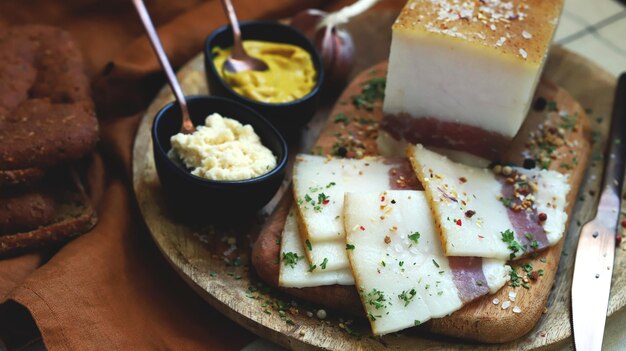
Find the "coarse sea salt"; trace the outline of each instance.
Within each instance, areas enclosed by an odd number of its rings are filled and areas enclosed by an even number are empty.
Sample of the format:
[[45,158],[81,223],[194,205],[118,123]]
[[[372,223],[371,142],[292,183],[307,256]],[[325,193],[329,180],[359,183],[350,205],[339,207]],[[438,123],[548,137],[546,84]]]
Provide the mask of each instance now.
[[517,314],[521,313],[521,308],[517,306],[514,306],[512,310],[512,312]]
[[520,48],[519,50],[519,54],[523,57],[522,58],[526,59],[527,57],[527,53],[524,49]]
[[514,301],[516,300],[516,296],[518,294],[514,291],[509,291],[508,296],[510,301]]
[[501,306],[502,309],[505,310],[509,308],[511,304],[511,302],[509,301],[504,301]]

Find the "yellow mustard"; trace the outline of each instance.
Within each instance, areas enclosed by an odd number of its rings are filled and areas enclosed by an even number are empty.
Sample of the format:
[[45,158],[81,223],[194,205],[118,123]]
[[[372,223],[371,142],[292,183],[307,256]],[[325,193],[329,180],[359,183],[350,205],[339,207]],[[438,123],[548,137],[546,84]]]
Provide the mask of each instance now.
[[235,73],[228,72],[223,69],[224,62],[230,56],[231,48],[224,49],[218,48],[213,49],[213,62],[222,79],[234,90],[239,94],[257,101],[269,103],[283,103],[293,101],[303,97],[312,90],[316,82],[316,72],[310,54],[305,50],[295,45],[261,41],[248,40],[243,42],[243,46],[249,55],[264,61],[268,65],[269,69],[265,71],[251,71]]

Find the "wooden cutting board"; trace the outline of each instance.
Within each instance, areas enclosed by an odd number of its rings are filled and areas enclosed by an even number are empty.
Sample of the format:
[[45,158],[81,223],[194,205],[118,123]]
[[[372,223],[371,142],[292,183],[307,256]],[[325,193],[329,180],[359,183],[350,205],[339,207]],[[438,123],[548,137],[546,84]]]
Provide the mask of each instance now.
[[[432,320],[421,328],[439,334],[490,343],[499,343],[514,340],[529,332],[543,313],[557,270],[563,243],[563,239],[558,244],[540,253],[536,257],[509,262],[519,275],[527,278],[521,266],[530,264],[534,271],[543,270],[543,276],[526,280],[523,286],[512,287],[508,284],[496,294],[484,296],[447,317]],[[560,111],[547,112],[552,108],[531,109],[517,136],[503,155],[502,162],[521,165],[524,159],[523,154],[532,153],[528,145],[529,133],[539,133],[539,128],[562,128],[566,142],[553,153],[559,156],[552,160],[549,168],[567,175],[571,190],[568,195],[566,211],[570,217],[590,158],[591,142],[588,118],[584,110],[568,92],[545,79],[540,82],[534,98],[554,102]],[[355,78],[341,95],[312,150],[316,154],[337,156],[339,148],[343,147],[347,157],[378,156],[375,140],[379,122],[382,118],[382,99],[375,100],[372,110],[357,107],[352,103],[353,97],[358,96],[366,85],[386,77],[387,63],[381,63],[364,71]],[[280,257],[280,248],[278,244],[293,195],[289,192],[262,229],[253,249],[253,267],[263,280],[274,287],[278,287],[277,279],[280,262],[276,262],[276,257]],[[353,286],[323,286],[303,289],[282,289],[288,294],[337,310],[363,315],[360,299]],[[522,313],[512,313],[513,308],[519,308]],[[501,308],[507,300],[510,307]],[[570,124],[563,129],[564,121]]]
[[[175,269],[199,294],[220,311],[257,334],[290,348],[301,349],[383,349],[387,347],[454,349],[532,349],[558,346],[570,342],[569,295],[574,248],[581,223],[592,216],[602,163],[598,158],[598,152],[604,144],[616,79],[588,61],[565,50],[553,48],[544,76],[568,90],[586,108],[592,108],[590,123],[596,141],[587,178],[583,182],[579,199],[575,205],[554,286],[547,303],[547,309],[531,332],[522,338],[507,344],[491,345],[469,343],[441,338],[423,331],[403,333],[382,338],[368,338],[367,323],[360,320],[350,321],[348,316],[329,312],[329,317],[323,321],[306,315],[316,307],[307,306],[264,285],[247,266],[250,253],[250,238],[258,232],[265,217],[252,218],[235,225],[218,227],[208,224],[192,224],[179,221],[170,214],[161,192],[153,161],[150,128],[155,112],[172,98],[166,87],[157,97],[146,114],[137,134],[134,151],[133,181],[138,203],[148,227],[158,246]],[[358,59],[355,71],[386,59],[390,35],[390,25],[396,13],[372,13],[354,20],[350,28],[355,37]],[[200,54],[178,73],[187,95],[206,93],[202,59]],[[620,268],[626,266],[626,254],[618,248],[609,311],[611,315],[626,304],[626,293],[621,290],[626,284],[626,274]],[[307,150],[328,115],[331,104],[327,103],[320,110],[303,139],[303,150]],[[271,211],[282,194],[278,195],[264,210]],[[372,51],[373,43],[377,43],[381,49]]]

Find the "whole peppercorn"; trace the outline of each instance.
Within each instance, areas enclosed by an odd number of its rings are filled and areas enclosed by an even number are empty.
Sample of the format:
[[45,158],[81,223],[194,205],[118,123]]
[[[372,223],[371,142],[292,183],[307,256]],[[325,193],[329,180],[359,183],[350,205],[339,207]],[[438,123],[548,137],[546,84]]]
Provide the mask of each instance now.
[[546,99],[542,97],[538,97],[534,102],[533,105],[533,109],[536,111],[542,111],[546,108],[547,104],[547,103]]
[[545,222],[547,219],[547,214],[542,212],[543,213],[539,213],[538,218],[540,222]]
[[535,160],[530,158],[525,158],[523,162],[523,167],[526,169],[532,169],[536,167],[536,162]]
[[336,152],[337,155],[341,157],[345,157],[347,153],[347,149],[344,147],[339,147]]
[[465,216],[468,218],[471,218],[476,212],[472,210],[468,210],[465,212]]

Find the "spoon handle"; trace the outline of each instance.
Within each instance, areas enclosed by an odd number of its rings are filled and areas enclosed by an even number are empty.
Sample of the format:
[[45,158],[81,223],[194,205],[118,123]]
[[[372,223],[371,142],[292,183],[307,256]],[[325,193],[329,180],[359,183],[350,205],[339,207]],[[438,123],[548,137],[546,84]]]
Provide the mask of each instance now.
[[182,121],[181,132],[186,133],[192,133],[195,129],[191,120],[190,117],[186,101],[182,90],[178,82],[174,72],[168,60],[163,48],[160,40],[144,3],[143,0],[132,0],[135,7],[147,33],[158,60],[166,75],[170,86],[173,91],[182,113]]
[[222,4],[226,10],[227,15],[233,31],[233,48],[231,53],[232,59],[244,59],[247,55],[245,52],[241,39],[241,33],[239,24],[234,7],[231,0],[222,0]]

